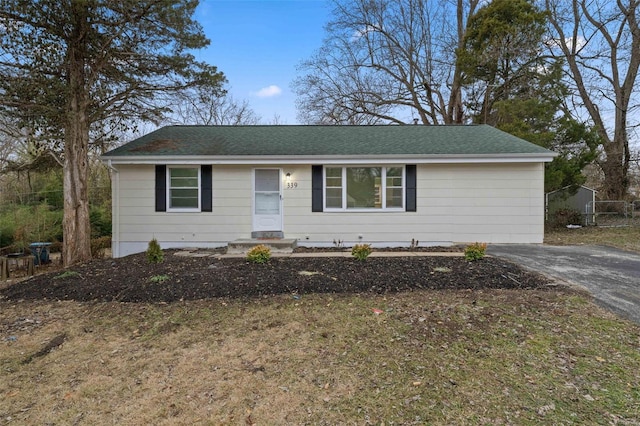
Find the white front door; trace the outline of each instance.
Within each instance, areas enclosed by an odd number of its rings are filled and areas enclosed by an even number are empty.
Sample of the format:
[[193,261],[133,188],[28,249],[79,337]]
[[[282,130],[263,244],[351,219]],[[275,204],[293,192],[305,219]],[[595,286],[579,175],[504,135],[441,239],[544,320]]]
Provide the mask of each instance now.
[[282,207],[281,184],[281,173],[280,169],[254,169],[254,191],[253,214],[253,232],[268,231],[278,232],[282,230]]

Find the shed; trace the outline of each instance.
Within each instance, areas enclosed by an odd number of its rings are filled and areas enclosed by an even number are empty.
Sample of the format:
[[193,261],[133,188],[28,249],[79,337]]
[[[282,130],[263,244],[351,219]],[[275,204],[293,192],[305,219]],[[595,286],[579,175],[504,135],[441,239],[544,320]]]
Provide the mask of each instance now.
[[572,210],[584,215],[592,211],[596,198],[596,190],[582,185],[580,186],[569,186],[547,193],[545,197],[547,216],[548,220],[552,218],[558,210]]
[[544,164],[556,156],[553,152],[486,125],[464,126],[297,126],[172,126],[164,127],[106,153],[102,158],[112,169],[113,223],[113,256],[117,257],[144,251],[152,238],[156,238],[163,248],[196,247],[221,247],[239,239],[262,238],[286,238],[307,246],[330,246],[338,241],[347,246],[357,243],[369,243],[375,247],[406,246],[419,241],[421,245],[446,245],[472,242],[503,243],[542,243],[544,228]]

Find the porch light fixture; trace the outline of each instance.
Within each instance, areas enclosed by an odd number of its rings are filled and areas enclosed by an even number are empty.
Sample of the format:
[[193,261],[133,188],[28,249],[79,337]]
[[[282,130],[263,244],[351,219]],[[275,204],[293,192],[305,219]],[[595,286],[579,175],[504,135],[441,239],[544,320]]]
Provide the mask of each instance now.
[[287,182],[291,182],[291,173],[287,172],[285,176],[286,176],[286,180]]

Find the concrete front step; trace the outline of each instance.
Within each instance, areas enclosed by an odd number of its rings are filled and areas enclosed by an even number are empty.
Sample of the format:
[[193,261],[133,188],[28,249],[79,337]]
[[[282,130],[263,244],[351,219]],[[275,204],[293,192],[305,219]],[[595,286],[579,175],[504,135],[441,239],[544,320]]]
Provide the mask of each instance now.
[[273,253],[292,253],[297,244],[297,240],[293,239],[239,239],[228,243],[227,252],[229,254],[245,254],[253,247],[261,244],[269,247]]
[[285,234],[281,231],[253,231],[251,234],[251,239],[283,239]]

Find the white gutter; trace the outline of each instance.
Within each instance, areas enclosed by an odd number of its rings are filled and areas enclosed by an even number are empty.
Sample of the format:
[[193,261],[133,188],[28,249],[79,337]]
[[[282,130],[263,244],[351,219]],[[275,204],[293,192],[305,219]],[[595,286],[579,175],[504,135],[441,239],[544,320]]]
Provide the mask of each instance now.
[[119,173],[119,172],[112,164],[112,160],[110,159],[108,159],[105,164],[107,168],[115,173]]
[[347,163],[354,164],[382,164],[395,163],[418,164],[506,163],[513,163],[550,162],[558,154],[554,153],[547,154],[533,153],[531,154],[507,154],[469,155],[465,154],[457,155],[440,155],[416,156],[399,155],[327,156],[257,156],[161,156],[131,156],[101,157],[110,164],[226,164],[232,165],[249,164],[343,164]]

